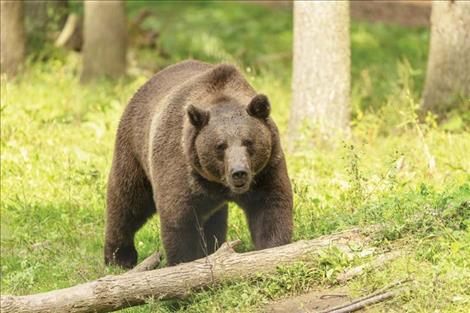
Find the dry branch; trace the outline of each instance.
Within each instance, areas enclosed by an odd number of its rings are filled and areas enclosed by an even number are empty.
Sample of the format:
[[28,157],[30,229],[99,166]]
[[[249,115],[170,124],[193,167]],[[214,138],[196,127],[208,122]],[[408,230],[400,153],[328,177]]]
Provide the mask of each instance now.
[[56,47],[65,47],[65,48],[77,51],[81,50],[82,45],[83,41],[83,22],[80,17],[76,14],[70,14],[67,18],[65,25],[55,42]]
[[191,291],[224,281],[253,276],[258,273],[267,273],[274,272],[279,265],[286,265],[306,259],[326,248],[333,247],[347,243],[361,243],[364,239],[357,228],[347,231],[307,241],[300,241],[284,246],[239,254],[232,249],[234,243],[226,243],[213,254],[205,258],[171,267],[142,272],[126,273],[122,275],[107,276],[97,280],[72,287],[33,295],[21,296],[1,296],[1,304],[2,312],[6,313],[15,312],[19,313],[26,312],[36,313],[51,312],[107,312],[142,304],[151,298],[159,300],[185,298]]
[[146,271],[153,270],[160,264],[161,256],[161,254],[158,250],[151,255],[132,269],[127,272],[127,274],[135,273],[138,272],[142,272]]
[[[355,299],[350,302],[341,304],[337,306],[329,308],[320,312],[321,313],[345,313],[354,312],[367,307],[374,304],[388,300],[402,293],[407,289],[404,285],[410,282],[410,279],[404,279],[406,280],[397,281],[388,285],[387,285],[373,293],[363,297]],[[400,288],[394,288],[398,286]]]
[[388,300],[398,295],[404,289],[397,289],[399,290],[394,290],[368,296],[358,299],[346,304],[323,311],[320,313],[345,313],[354,312],[365,308],[368,306],[381,302]]

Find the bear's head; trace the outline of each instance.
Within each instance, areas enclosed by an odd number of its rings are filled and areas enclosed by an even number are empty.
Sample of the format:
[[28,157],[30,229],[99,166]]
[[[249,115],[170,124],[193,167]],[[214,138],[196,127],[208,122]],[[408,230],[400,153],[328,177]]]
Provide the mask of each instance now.
[[255,176],[265,168],[271,157],[273,140],[269,125],[270,104],[266,96],[259,94],[252,98],[248,104],[242,104],[231,98],[223,97],[215,100],[213,104],[204,109],[195,105],[186,106],[187,116],[187,128],[191,128],[186,132],[186,152],[192,167],[205,179],[227,186],[234,194],[241,194],[248,191]]

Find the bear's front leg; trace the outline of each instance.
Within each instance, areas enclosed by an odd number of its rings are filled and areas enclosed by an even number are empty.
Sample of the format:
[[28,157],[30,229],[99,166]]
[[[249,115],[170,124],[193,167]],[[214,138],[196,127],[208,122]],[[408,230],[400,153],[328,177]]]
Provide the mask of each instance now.
[[228,215],[228,205],[224,204],[222,208],[218,211],[213,214],[204,224],[204,235],[203,250],[204,254],[210,255],[216,251],[226,240],[227,229]]
[[188,223],[187,225],[173,225],[169,222],[161,220],[161,235],[167,258],[167,263],[170,267],[178,264],[195,260],[202,257],[202,250],[200,244],[200,234],[197,228],[197,226],[192,223]]
[[190,261],[203,257],[203,254],[201,244],[201,237],[204,235],[202,226],[195,213],[196,211],[194,208],[180,204],[173,209],[166,208],[162,209],[160,214],[161,236],[165,250],[167,259],[167,264],[171,266]]
[[293,199],[291,187],[285,164],[281,164],[282,166],[274,170],[261,179],[241,204],[247,216],[251,236],[256,249],[262,249],[274,247],[286,244],[291,242],[293,229]]
[[246,212],[248,219],[249,227],[252,239],[256,249],[264,249],[283,245],[291,242],[292,234],[292,211],[289,207],[289,202],[284,199],[266,196],[264,202],[266,203],[260,202],[256,208],[247,208]]

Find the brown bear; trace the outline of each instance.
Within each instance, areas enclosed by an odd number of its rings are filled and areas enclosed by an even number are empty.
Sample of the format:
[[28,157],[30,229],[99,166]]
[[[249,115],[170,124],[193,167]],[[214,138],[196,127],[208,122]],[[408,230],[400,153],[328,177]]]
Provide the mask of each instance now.
[[236,68],[225,64],[213,65],[196,61],[186,61],[168,67],[158,73],[139,89],[130,101],[119,123],[112,166],[109,177],[107,195],[107,219],[105,245],[105,262],[128,268],[136,265],[137,253],[134,244],[134,234],[156,211],[160,214],[161,236],[169,265],[190,261],[211,253],[226,240],[228,208],[227,202],[233,201],[243,209],[247,217],[250,232],[256,249],[262,249],[290,243],[292,232],[292,191],[277,128],[270,116],[270,104],[266,96],[257,94]]

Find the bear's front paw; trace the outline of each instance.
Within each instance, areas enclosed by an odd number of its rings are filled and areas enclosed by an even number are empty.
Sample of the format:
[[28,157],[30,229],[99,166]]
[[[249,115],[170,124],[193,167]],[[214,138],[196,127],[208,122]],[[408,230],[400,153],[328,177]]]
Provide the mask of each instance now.
[[137,252],[134,246],[108,246],[108,244],[105,248],[105,265],[117,265],[124,268],[132,268],[136,265],[137,261]]

